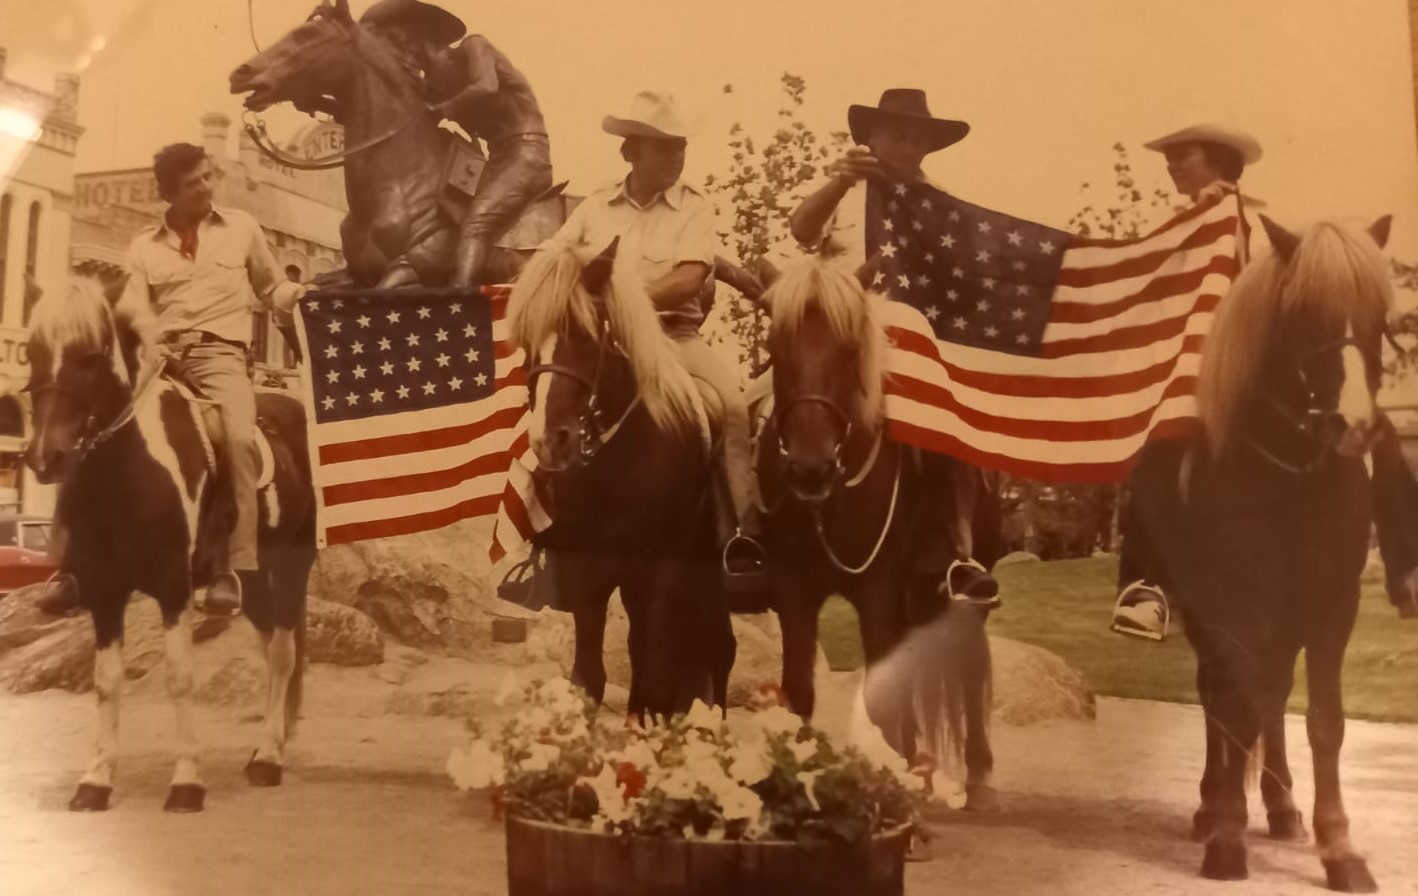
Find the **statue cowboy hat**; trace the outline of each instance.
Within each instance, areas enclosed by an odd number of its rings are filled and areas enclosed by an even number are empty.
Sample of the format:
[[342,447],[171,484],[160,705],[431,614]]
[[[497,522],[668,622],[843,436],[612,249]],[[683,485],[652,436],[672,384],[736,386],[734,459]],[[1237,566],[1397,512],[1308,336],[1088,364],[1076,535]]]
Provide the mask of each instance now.
[[682,115],[672,95],[653,91],[641,91],[635,95],[622,116],[604,116],[602,123],[603,130],[610,134],[623,137],[646,137],[656,139],[686,139],[693,134],[694,129],[690,121]]
[[1143,144],[1145,148],[1161,152],[1171,146],[1187,143],[1210,143],[1228,147],[1239,154],[1244,164],[1248,166],[1260,160],[1263,152],[1258,141],[1248,133],[1232,127],[1211,123],[1204,123],[1186,127]]
[[420,28],[431,38],[445,47],[460,40],[468,33],[465,24],[456,16],[441,7],[418,0],[378,0],[360,18],[361,24],[384,25],[412,25]]
[[933,117],[928,107],[925,92],[918,89],[895,88],[883,91],[877,106],[851,105],[848,110],[848,123],[852,138],[858,144],[867,144],[873,124],[885,120],[907,121],[919,125],[928,135],[931,145],[930,152],[934,152],[958,142],[968,134],[970,127],[966,122]]

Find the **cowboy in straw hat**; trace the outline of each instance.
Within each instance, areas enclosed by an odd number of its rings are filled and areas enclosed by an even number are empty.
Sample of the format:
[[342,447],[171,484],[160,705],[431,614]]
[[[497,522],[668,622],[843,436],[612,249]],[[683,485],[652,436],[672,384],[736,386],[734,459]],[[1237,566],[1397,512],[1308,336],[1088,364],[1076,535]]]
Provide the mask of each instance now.
[[459,125],[474,140],[480,138],[487,144],[487,161],[461,225],[452,284],[465,287],[479,282],[492,247],[537,196],[553,186],[549,142],[544,120],[530,83],[505,55],[481,35],[466,36],[465,23],[441,7],[416,0],[379,0],[362,16],[360,21],[389,33],[408,50],[423,71],[428,100],[435,112]]
[[698,333],[706,315],[700,299],[720,248],[712,205],[697,188],[682,178],[688,139],[695,130],[670,94],[644,90],[635,95],[621,114],[604,116],[602,130],[622,139],[621,154],[631,168],[624,177],[585,198],[552,240],[552,244],[601,250],[619,238],[617,261],[632,264],[640,274],[668,335],[676,342],[687,370],[717,393],[725,415],[721,472],[729,502],[720,501],[720,535],[725,548],[725,569],[732,583],[747,586],[760,580],[764,557],[758,541],[752,479],[748,411],[737,376]]
[[[970,131],[967,122],[936,117],[930,111],[924,90],[899,88],[885,90],[875,106],[853,105],[848,108],[848,125],[856,145],[830,165],[828,178],[817,186],[790,216],[790,227],[795,238],[804,245],[822,244],[827,252],[841,255],[863,276],[873,268],[876,260],[866,257],[866,182],[889,170],[897,177],[927,181],[921,169],[924,157],[961,141]],[[923,500],[922,540],[917,547],[916,565],[918,574],[936,579],[941,596],[991,609],[999,606],[998,584],[983,566],[973,558],[973,515],[982,475],[977,468],[946,456],[923,452],[921,458],[929,493]]]

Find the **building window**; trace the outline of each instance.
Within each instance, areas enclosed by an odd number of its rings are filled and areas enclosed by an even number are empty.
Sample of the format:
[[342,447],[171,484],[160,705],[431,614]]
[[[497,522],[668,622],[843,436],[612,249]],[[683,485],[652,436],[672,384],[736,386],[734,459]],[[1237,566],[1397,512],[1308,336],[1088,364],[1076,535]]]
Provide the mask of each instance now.
[[[36,201],[31,203],[29,211],[25,268],[26,276],[35,277],[37,272],[39,233],[41,214],[41,204]],[[25,303],[22,319],[27,325],[33,305],[38,299],[38,291],[31,291],[27,290],[25,296]]]
[[269,364],[269,313],[264,311],[253,312],[253,324],[252,339],[250,348],[253,359],[260,364]]
[[5,291],[10,223],[13,201],[9,193],[0,198],[0,307],[3,307],[3,302]]

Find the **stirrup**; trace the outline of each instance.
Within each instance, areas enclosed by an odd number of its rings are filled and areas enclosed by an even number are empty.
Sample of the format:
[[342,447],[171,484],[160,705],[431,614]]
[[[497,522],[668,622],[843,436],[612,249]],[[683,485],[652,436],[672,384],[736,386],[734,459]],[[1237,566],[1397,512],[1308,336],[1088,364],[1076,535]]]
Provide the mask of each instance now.
[[[759,541],[743,533],[742,529],[737,529],[726,541],[721,552],[721,570],[725,578],[725,582],[731,587],[746,586],[756,586],[761,583],[766,573],[766,551]],[[745,569],[736,569],[729,564],[736,548],[755,568]]]
[[500,599],[522,606],[527,606],[534,589],[536,574],[542,568],[540,563],[542,550],[534,548],[525,560],[513,565],[504,576],[497,586],[497,594]]
[[[1160,642],[1165,640],[1169,632],[1171,611],[1170,602],[1165,592],[1159,587],[1149,584],[1145,580],[1139,579],[1126,586],[1119,594],[1115,605],[1110,630],[1120,634]],[[1136,603],[1124,603],[1135,591],[1149,595],[1139,600],[1160,604],[1161,608],[1161,631],[1147,626],[1144,621],[1139,621],[1126,612],[1136,607]]]
[[968,568],[975,569],[985,577],[993,581],[993,577],[987,568],[977,560],[972,558],[954,560],[947,571],[943,581],[946,596],[953,601],[991,609],[997,609],[1002,605],[998,593],[998,583],[995,584],[996,590],[994,594],[983,596],[976,596],[965,593],[956,594],[951,582],[954,571],[958,568]]

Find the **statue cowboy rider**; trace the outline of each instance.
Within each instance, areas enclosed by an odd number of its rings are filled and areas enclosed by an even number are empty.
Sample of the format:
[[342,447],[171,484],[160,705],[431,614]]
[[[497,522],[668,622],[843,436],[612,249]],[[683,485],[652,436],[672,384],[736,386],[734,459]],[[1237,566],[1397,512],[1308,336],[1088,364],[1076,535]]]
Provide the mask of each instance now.
[[488,159],[461,225],[452,285],[466,286],[478,284],[492,247],[534,199],[552,186],[549,140],[540,109],[528,80],[482,35],[468,35],[463,21],[441,7],[416,0],[379,0],[364,13],[360,22],[382,30],[406,48],[424,73],[427,98],[435,112],[459,125],[472,138],[486,142]]

